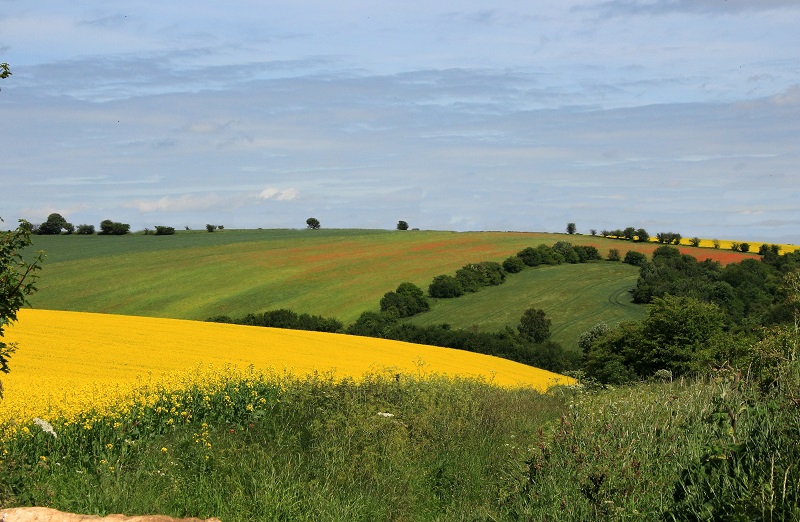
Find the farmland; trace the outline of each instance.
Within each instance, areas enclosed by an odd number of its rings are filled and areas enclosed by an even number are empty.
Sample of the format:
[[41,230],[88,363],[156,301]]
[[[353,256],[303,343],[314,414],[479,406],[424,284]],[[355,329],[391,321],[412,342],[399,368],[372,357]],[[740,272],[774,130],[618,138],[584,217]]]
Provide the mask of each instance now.
[[[406,280],[425,289],[435,275],[451,273],[468,262],[500,261],[524,248],[568,239],[572,244],[596,246],[604,257],[611,248],[652,252],[659,245],[624,242],[590,236],[510,232],[485,232],[463,233],[422,231],[306,230],[226,230],[222,232],[180,232],[172,236],[36,236],[33,249],[42,249],[49,255],[33,305],[38,308],[191,319],[202,319],[221,314],[240,316],[250,312],[281,308],[337,318],[348,324],[362,312],[376,309],[380,297]],[[727,262],[758,255],[681,246],[681,250],[701,258],[717,258]]]
[[408,320],[422,326],[446,323],[456,328],[498,331],[508,327],[515,328],[525,310],[532,307],[544,309],[553,322],[551,330],[553,339],[568,349],[577,349],[576,342],[579,335],[601,321],[611,325],[624,321],[642,319],[645,314],[645,306],[632,304],[629,290],[635,285],[638,274],[638,268],[620,263],[593,263],[585,265],[568,265],[541,267],[509,276],[505,284],[452,300],[442,299],[434,300],[431,311],[414,317]]
[[158,382],[165,375],[179,375],[199,368],[232,366],[301,377],[315,372],[328,373],[340,379],[357,379],[370,372],[419,375],[433,374],[482,379],[497,385],[530,387],[543,391],[552,384],[571,381],[555,374],[506,360],[468,352],[353,336],[154,318],[40,310],[21,310],[18,325],[10,328],[9,335],[24,348],[14,359],[14,371],[3,380],[7,395],[0,417],[0,424],[36,417],[61,417],[76,411],[85,411],[107,402],[107,392],[119,398],[128,389],[148,380]]

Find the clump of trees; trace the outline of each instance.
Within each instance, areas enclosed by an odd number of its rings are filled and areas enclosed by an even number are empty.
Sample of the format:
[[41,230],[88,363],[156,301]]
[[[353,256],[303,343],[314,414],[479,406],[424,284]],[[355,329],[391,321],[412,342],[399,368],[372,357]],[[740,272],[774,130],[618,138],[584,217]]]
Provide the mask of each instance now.
[[61,215],[57,213],[51,213],[48,217],[46,221],[37,226],[32,228],[32,232],[42,235],[57,235],[62,233],[62,231],[67,234],[71,234],[75,231],[75,227],[70,223]]
[[650,240],[650,236],[647,231],[643,228],[628,227],[624,229],[608,230],[603,230],[599,233],[602,237],[619,239],[640,242],[647,242]]
[[649,311],[645,320],[585,333],[579,342],[584,354],[584,369],[587,375],[604,383],[618,384],[649,378],[661,370],[673,377],[706,373],[712,368],[728,365],[753,371],[753,347],[759,344],[766,329],[788,324],[794,328],[800,323],[799,309],[791,297],[799,294],[790,283],[795,280],[800,281],[800,251],[777,256],[776,249],[766,247],[762,260],[748,259],[722,267],[720,263],[710,260],[700,261],[672,246],[664,245],[655,250],[651,260],[640,263],[640,276],[632,293],[634,302],[649,304]]
[[94,225],[84,224],[79,224],[76,230],[76,233],[80,235],[91,235],[95,233],[95,229]]
[[399,230],[403,231],[408,230],[409,226],[409,224],[405,221],[401,220],[399,220],[396,227],[398,231]]
[[164,226],[156,226],[155,229],[155,235],[174,235],[175,233],[175,229],[174,227]]
[[682,238],[681,234],[672,232],[661,232],[656,235],[657,242],[664,244],[669,244],[680,245]]
[[380,312],[393,314],[400,318],[410,317],[414,315],[428,311],[430,309],[430,305],[422,289],[410,282],[404,282],[399,285],[396,291],[386,293],[380,302]]
[[124,235],[130,232],[130,226],[131,225],[119,222],[115,222],[109,219],[105,219],[100,224],[100,230],[99,234],[104,235]]
[[235,319],[225,315],[208,318],[207,321],[214,322],[266,327],[335,333],[342,331],[343,323],[334,318],[327,318],[317,315],[312,315],[305,313],[299,314],[287,309],[279,309],[257,314],[251,313],[241,318]]

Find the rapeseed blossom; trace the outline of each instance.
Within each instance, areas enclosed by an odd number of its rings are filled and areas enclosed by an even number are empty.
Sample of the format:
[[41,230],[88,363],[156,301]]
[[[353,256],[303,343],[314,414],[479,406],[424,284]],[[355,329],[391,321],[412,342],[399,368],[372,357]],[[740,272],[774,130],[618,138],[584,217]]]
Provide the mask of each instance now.
[[229,383],[271,379],[280,387],[280,375],[301,376],[328,372],[339,378],[358,379],[369,373],[409,374],[419,376],[425,373],[481,379],[505,387],[525,386],[543,390],[553,385],[573,382],[567,377],[503,359],[469,352],[366,337],[168,319],[26,309],[19,311],[18,322],[8,329],[8,337],[20,345],[12,362],[12,371],[5,379],[6,391],[0,415],[0,438],[28,429],[25,425],[35,419],[44,432],[57,436],[44,419],[60,419],[64,426],[76,425],[88,431],[103,417],[132,415],[143,408],[151,408],[169,425],[192,422],[192,405],[183,404],[182,390],[198,390],[197,401],[209,407],[212,397],[223,397],[224,407],[251,412],[267,401],[250,387],[243,396],[238,387],[226,388]]

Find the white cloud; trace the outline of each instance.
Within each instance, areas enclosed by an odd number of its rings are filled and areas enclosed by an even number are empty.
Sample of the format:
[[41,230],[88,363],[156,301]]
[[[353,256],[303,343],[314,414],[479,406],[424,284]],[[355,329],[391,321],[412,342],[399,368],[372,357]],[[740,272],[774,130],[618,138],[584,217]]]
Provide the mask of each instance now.
[[214,194],[200,195],[185,194],[177,197],[166,196],[156,200],[137,200],[129,202],[124,206],[128,208],[134,208],[143,213],[164,212],[182,212],[202,210],[207,210],[219,206],[222,202],[222,198]]
[[297,199],[299,195],[299,191],[294,188],[283,189],[273,188],[267,188],[260,192],[256,197],[257,199],[266,200],[289,201]]

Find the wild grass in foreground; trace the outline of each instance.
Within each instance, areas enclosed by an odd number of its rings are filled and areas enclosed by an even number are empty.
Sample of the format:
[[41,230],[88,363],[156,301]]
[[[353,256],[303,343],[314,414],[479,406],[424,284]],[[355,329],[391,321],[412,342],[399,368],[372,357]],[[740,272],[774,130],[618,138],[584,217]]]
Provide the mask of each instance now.
[[563,414],[563,399],[528,389],[504,389],[476,380],[374,375],[357,382],[317,374],[301,378],[267,376],[245,371],[216,381],[213,386],[196,385],[185,390],[146,394],[149,399],[126,404],[117,413],[107,412],[101,417],[91,411],[66,423],[56,419],[26,425],[2,442],[1,505],[42,505],[82,513],[163,513],[175,516],[217,516],[224,520],[462,520],[467,513],[482,519],[501,516],[509,482],[519,464],[514,451],[521,441],[531,441],[537,429]]

